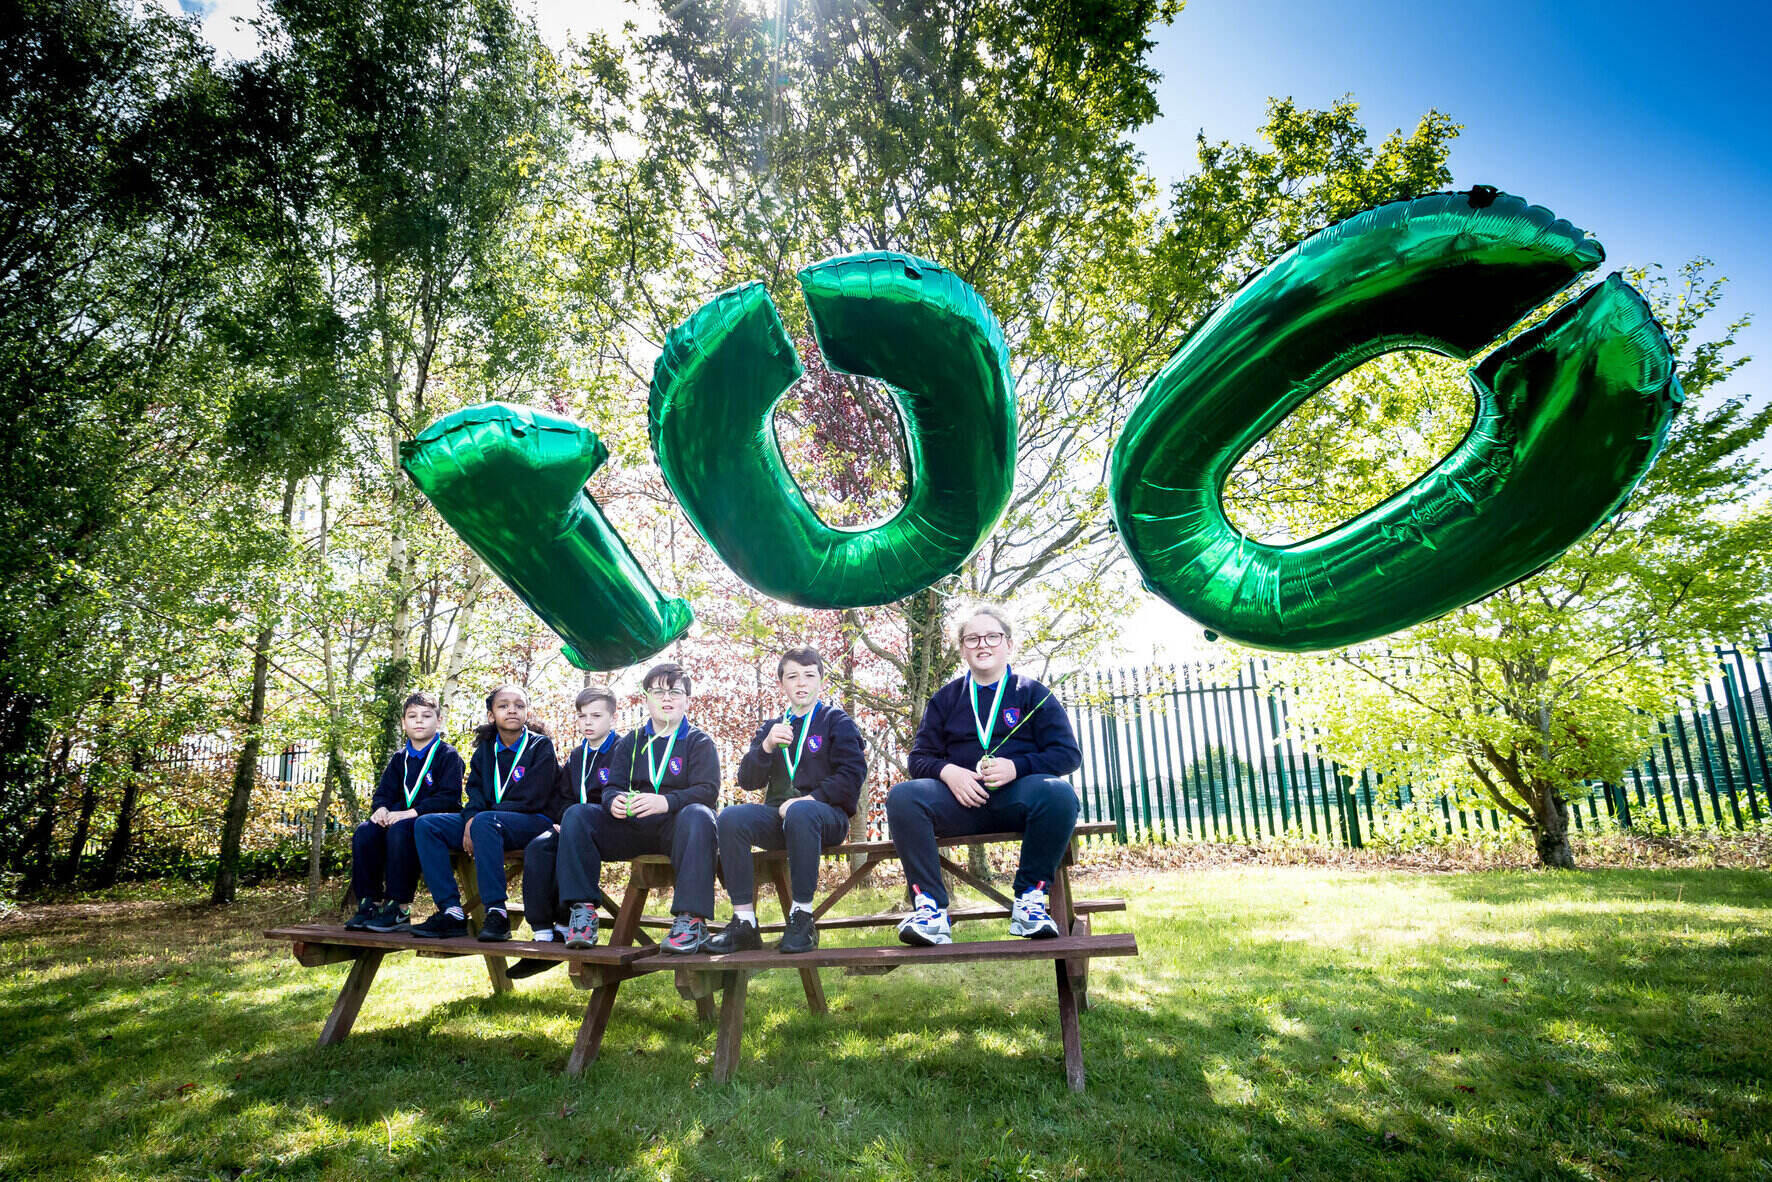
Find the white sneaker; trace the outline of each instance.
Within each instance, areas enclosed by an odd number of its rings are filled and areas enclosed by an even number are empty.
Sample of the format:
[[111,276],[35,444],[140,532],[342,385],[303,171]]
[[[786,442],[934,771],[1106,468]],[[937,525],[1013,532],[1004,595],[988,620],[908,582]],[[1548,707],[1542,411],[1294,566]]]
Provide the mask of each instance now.
[[1045,883],[1040,883],[1020,896],[1013,905],[1010,932],[1014,936],[1040,939],[1060,936],[1059,926],[1048,911],[1048,894],[1044,889]]
[[950,921],[946,910],[937,906],[931,898],[913,886],[915,910],[899,924],[897,930],[899,939],[906,944],[925,946],[948,944],[952,942]]

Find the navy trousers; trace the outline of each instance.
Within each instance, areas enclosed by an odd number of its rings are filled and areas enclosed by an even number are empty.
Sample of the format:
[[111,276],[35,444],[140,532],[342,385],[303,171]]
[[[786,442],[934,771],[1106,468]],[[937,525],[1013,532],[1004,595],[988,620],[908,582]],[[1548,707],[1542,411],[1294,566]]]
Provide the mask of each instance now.
[[624,861],[641,855],[669,853],[674,871],[676,885],[671,912],[709,918],[713,917],[717,827],[714,810],[696,803],[677,811],[639,819],[614,818],[599,804],[576,804],[567,809],[562,824],[556,870],[559,896],[563,903],[594,902],[603,897],[599,881],[604,860]]
[[1013,892],[1017,897],[1040,883],[1050,885],[1074,829],[1080,804],[1069,782],[1051,775],[1029,774],[991,792],[985,803],[976,807],[963,806],[940,779],[918,779],[894,785],[886,803],[891,840],[895,843],[909,881],[944,909],[949,905],[939,861],[937,838],[996,832],[1022,832],[1024,836]]
[[751,853],[753,847],[769,850],[787,849],[792,902],[810,905],[816,890],[820,855],[825,844],[840,844],[848,835],[850,818],[838,808],[818,800],[803,799],[788,809],[785,820],[774,806],[746,803],[727,806],[718,815],[718,840],[722,877],[734,906],[753,905],[755,898],[754,870]]
[[358,900],[389,900],[408,905],[413,901],[420,871],[416,845],[416,825],[420,818],[412,817],[384,827],[365,820],[354,829],[352,841],[352,892]]
[[483,811],[466,820],[462,814],[432,814],[419,818],[417,838],[418,855],[426,884],[439,910],[460,905],[459,893],[449,854],[463,849],[463,834],[471,831],[474,847],[473,861],[481,903],[488,908],[504,908],[508,898],[504,854],[509,850],[522,848],[553,825],[546,814],[492,811]]
[[569,908],[560,904],[557,888],[557,861],[560,835],[550,828],[525,846],[522,882],[523,905],[526,918],[533,932],[546,931],[552,924],[564,924],[569,916]]

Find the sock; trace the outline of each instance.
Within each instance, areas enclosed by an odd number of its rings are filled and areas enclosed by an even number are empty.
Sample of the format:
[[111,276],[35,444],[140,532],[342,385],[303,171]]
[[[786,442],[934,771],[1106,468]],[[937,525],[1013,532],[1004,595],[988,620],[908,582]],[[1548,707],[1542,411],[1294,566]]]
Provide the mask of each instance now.
[[502,907],[492,907],[488,909],[488,914],[496,914],[502,917],[508,917],[506,908]]
[[551,928],[546,928],[532,933],[532,939],[536,942],[553,942],[555,938],[555,931]]
[[465,920],[465,913],[460,906],[452,906],[445,909],[445,914],[452,918],[459,920]]
[[552,926],[552,931],[562,938],[568,934],[568,929],[566,925],[557,923]]
[[793,901],[789,914],[801,912],[812,913],[814,909],[810,903],[802,903],[798,901]]
[[757,921],[753,904],[749,906],[734,906],[734,919],[741,919],[751,926],[756,927]]

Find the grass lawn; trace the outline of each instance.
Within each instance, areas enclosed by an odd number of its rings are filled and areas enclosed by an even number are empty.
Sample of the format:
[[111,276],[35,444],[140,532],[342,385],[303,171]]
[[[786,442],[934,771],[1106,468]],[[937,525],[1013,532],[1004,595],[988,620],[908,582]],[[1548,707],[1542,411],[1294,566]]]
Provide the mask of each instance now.
[[[1131,911],[1098,917],[1098,930],[1130,926],[1143,949],[1139,959],[1097,962],[1083,1027],[1088,1093],[1065,1090],[1049,964],[904,969],[882,978],[824,974],[833,1013],[808,1017],[795,974],[771,972],[753,980],[742,1066],[731,1086],[710,1083],[713,1037],[663,974],[625,985],[599,1061],[578,1081],[559,1074],[587,999],[557,970],[494,998],[479,960],[388,959],[349,1040],[324,1050],[313,1045],[347,966],[306,969],[256,935],[266,924],[299,917],[290,888],[265,888],[230,910],[169,901],[34,908],[0,926],[0,1177],[137,1178],[335,1177],[888,1178],[1772,1178],[1772,875],[1731,869],[1440,874],[1242,867],[1091,878],[1084,894],[1126,893]],[[883,890],[855,906],[889,907]]]

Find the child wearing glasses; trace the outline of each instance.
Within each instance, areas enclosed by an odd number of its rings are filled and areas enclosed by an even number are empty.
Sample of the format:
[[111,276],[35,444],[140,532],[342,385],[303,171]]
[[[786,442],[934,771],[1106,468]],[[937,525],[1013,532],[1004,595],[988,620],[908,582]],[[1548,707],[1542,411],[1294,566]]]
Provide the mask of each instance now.
[[898,926],[899,939],[911,945],[951,943],[948,897],[939,863],[938,838],[993,832],[1023,832],[1010,934],[1045,939],[1061,934],[1048,909],[1048,887],[1072,835],[1080,806],[1074,789],[1063,777],[1080,766],[1081,754],[1064,707],[1040,682],[1010,669],[1015,644],[1007,614],[997,607],[978,607],[961,619],[957,636],[967,673],[937,690],[927,705],[907,764],[913,779],[893,786],[886,801],[889,829],[911,887],[914,909]]
[[690,724],[686,716],[691,690],[690,678],[679,664],[668,662],[649,668],[643,682],[649,721],[617,744],[610,758],[610,775],[597,802],[571,805],[562,820],[556,870],[559,899],[569,909],[565,947],[588,948],[595,944],[598,926],[595,904],[601,896],[599,881],[603,860],[627,860],[644,854],[669,853],[675,874],[672,929],[660,947],[668,954],[699,952],[709,937],[707,922],[713,913],[717,834],[715,807],[718,801],[719,761],[712,737]]

